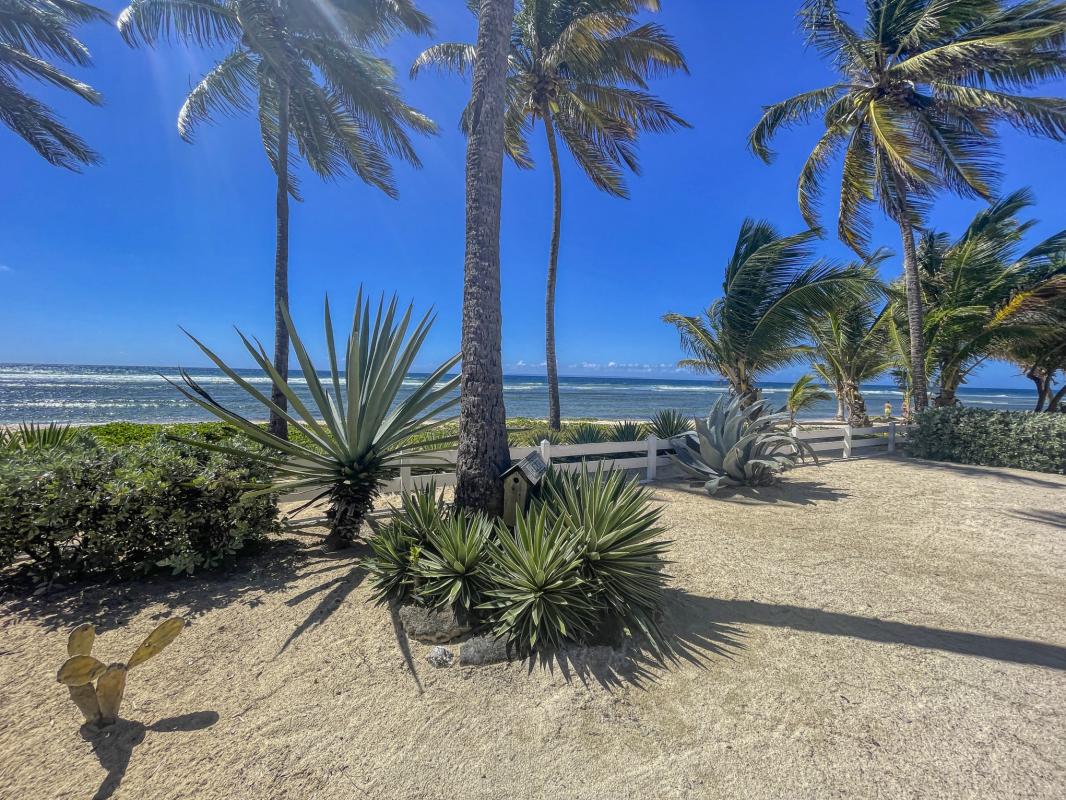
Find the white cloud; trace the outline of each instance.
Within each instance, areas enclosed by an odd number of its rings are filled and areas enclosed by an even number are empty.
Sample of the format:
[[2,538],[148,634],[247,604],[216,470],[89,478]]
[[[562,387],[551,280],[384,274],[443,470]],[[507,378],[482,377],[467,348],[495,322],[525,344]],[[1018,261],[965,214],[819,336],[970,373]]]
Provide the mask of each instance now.
[[6,273],[15,272],[12,268],[4,264],[0,264],[0,273]]

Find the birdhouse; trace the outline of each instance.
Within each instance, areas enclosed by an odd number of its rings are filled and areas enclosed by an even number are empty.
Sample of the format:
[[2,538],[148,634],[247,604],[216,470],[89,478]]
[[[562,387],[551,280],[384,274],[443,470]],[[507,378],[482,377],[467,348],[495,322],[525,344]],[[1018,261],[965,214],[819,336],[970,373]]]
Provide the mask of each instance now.
[[542,458],[539,452],[534,451],[504,472],[502,476],[504,493],[504,502],[503,519],[506,525],[514,526],[518,509],[525,509],[532,489],[540,483],[549,468]]

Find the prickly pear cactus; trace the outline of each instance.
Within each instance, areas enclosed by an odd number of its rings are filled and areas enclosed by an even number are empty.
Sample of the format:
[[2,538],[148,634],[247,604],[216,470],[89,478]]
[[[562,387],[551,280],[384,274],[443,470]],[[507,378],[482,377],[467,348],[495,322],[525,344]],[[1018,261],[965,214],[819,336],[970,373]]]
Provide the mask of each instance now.
[[182,618],[171,618],[157,626],[133,653],[126,663],[117,662],[107,665],[92,656],[91,652],[95,639],[95,627],[89,623],[83,623],[72,630],[68,638],[68,658],[58,670],[57,681],[67,686],[72,700],[81,712],[87,724],[110,725],[117,721],[128,672],[160,652],[178,636],[185,624]]

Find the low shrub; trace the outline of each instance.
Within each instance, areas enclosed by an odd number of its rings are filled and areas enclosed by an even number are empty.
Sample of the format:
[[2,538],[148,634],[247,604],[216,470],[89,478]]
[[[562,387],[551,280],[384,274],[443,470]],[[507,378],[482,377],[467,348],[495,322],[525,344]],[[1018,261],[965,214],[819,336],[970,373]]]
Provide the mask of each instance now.
[[647,438],[649,434],[649,428],[647,424],[639,421],[624,420],[614,423],[610,430],[610,440],[614,442],[624,442],[641,441]]
[[0,566],[8,566],[21,555],[28,556],[27,573],[38,582],[87,578],[123,578],[163,569],[188,573],[225,564],[246,546],[259,541],[276,527],[277,505],[275,496],[244,497],[247,490],[266,481],[265,470],[249,461],[170,442],[159,436],[147,442],[108,449],[84,437],[65,447],[9,453],[0,458]]
[[650,425],[651,433],[661,440],[668,440],[693,430],[693,421],[681,411],[670,409],[663,409],[653,415]]
[[603,443],[608,441],[608,431],[604,426],[591,422],[581,422],[563,430],[563,439],[566,444],[574,445]]
[[641,632],[655,648],[661,640],[657,622],[664,582],[664,556],[668,543],[661,539],[660,511],[652,507],[650,491],[625,478],[623,472],[588,472],[572,473],[550,470],[528,509],[518,512],[513,531],[498,520],[494,525],[483,516],[446,507],[433,486],[404,495],[399,513],[369,541],[373,554],[366,563],[379,602],[414,602],[429,606],[449,606],[460,616],[490,627],[518,653],[552,649],[565,639],[586,641],[605,631]]
[[914,425],[909,428],[906,450],[910,456],[966,464],[1015,468],[1066,475],[1066,415],[1017,411],[1004,411],[954,407],[927,410],[916,415]]

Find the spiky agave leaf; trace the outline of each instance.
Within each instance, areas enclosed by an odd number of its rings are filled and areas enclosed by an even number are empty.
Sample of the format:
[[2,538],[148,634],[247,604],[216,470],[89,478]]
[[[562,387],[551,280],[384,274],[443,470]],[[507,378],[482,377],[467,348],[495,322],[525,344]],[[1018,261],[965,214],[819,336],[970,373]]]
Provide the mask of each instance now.
[[639,441],[645,439],[649,433],[649,429],[646,423],[630,420],[618,421],[612,426],[609,434],[612,441],[619,442],[626,442]]
[[396,474],[401,462],[431,464],[441,460],[434,450],[453,437],[426,435],[453,419],[439,416],[458,403],[459,376],[446,377],[459,361],[458,355],[443,363],[401,400],[398,394],[433,323],[431,311],[412,327],[413,305],[399,316],[395,295],[386,307],[383,297],[374,311],[360,288],[350,334],[341,362],[336,351],[328,300],[325,307],[326,338],[330,377],[323,383],[286,309],[282,315],[311,397],[310,408],[278,373],[264,347],[240,336],[251,357],[289,401],[289,410],[282,409],[199,340],[190,337],[223,373],[267,410],[278,414],[310,440],[309,446],[279,438],[218,401],[187,372],[182,371],[182,384],[171,382],[186,398],[235,427],[265,450],[247,453],[217,444],[189,441],[193,445],[250,458],[271,467],[276,476],[269,486],[252,493],[309,491],[331,501],[334,530],[344,527],[344,539],[351,539],[385,480]]
[[580,639],[590,634],[595,623],[596,609],[587,597],[585,581],[581,577],[580,541],[561,519],[550,523],[544,510],[532,508],[517,513],[514,532],[498,521],[496,543],[490,550],[486,566],[488,582],[484,602],[477,607],[488,615],[496,635],[505,638],[510,646],[525,655],[533,650],[552,651],[568,638]]
[[456,508],[428,532],[427,545],[413,570],[421,580],[419,596],[432,605],[450,607],[462,613],[470,613],[480,602],[486,585],[484,567],[486,551],[494,523],[483,514]]
[[773,484],[780,472],[793,467],[809,454],[817,464],[817,458],[809,445],[791,434],[788,429],[789,417],[783,413],[772,413],[769,400],[758,400],[746,406],[743,397],[723,397],[714,402],[706,419],[696,419],[696,432],[675,438],[673,460],[685,472],[705,482],[705,490],[712,495],[725,486],[760,486]]
[[692,430],[693,426],[692,420],[679,410],[671,409],[662,409],[653,415],[650,425],[651,433],[661,440],[669,440]]
[[421,556],[422,548],[419,540],[411,534],[409,527],[398,520],[394,520],[375,533],[368,541],[372,553],[363,563],[369,574],[373,590],[373,599],[380,604],[388,602],[401,602],[407,598],[414,583],[413,568]]
[[662,640],[656,617],[660,608],[664,583],[665,554],[670,543],[660,537],[665,530],[659,523],[662,509],[651,506],[651,491],[625,476],[622,471],[603,471],[602,465],[595,471],[565,472],[552,469],[546,478],[540,502],[552,523],[559,521],[578,538],[582,574],[608,614],[619,619],[627,626],[644,634],[653,646]]

